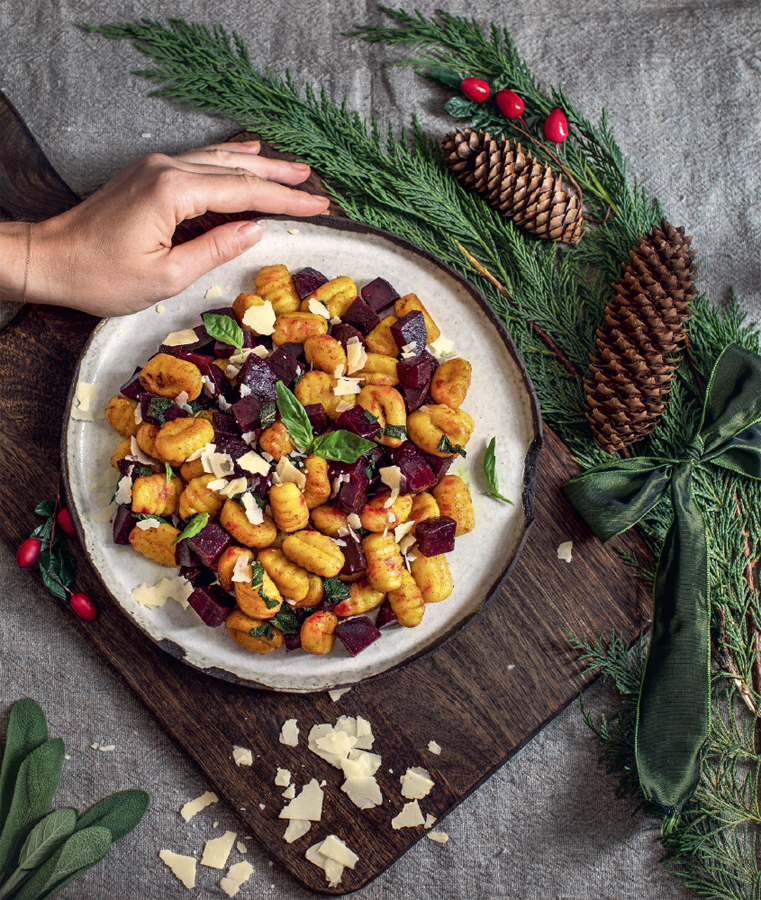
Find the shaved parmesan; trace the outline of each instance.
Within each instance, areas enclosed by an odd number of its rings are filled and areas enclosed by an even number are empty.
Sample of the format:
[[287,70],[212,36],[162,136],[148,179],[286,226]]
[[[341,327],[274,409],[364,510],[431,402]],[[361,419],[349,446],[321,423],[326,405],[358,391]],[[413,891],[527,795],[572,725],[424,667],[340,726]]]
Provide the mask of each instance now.
[[192,328],[170,333],[164,340],[163,343],[166,346],[177,346],[191,344],[198,342],[198,336]]
[[255,525],[259,525],[263,523],[264,519],[263,509],[260,509],[253,496],[249,493],[245,493],[242,498],[242,504],[245,510],[246,516],[250,524]]
[[216,444],[212,443],[209,443],[193,452],[186,458],[186,462],[192,462],[200,459],[209,448],[213,451],[216,449]]
[[[282,795],[284,799],[290,800],[294,798],[296,790],[295,784],[291,784],[287,789]],[[297,819],[292,821],[298,821]]]
[[282,456],[276,468],[276,474],[280,477],[283,482],[290,482],[295,484],[299,489],[303,491],[306,485],[306,475],[295,467],[286,456]]
[[572,563],[572,555],[573,541],[569,541],[560,544],[557,549],[557,558],[568,563]]
[[221,296],[222,290],[218,285],[211,285],[208,289],[205,295],[204,294],[205,299],[212,299]]
[[231,578],[232,582],[251,583],[252,572],[249,561],[246,555],[241,555],[236,560],[233,572]]
[[[225,374],[230,380],[234,380],[238,376],[240,369],[236,366],[229,363],[225,370]],[[239,387],[239,393],[241,398],[251,395],[251,390],[249,386],[245,384],[241,384]]]
[[217,803],[219,799],[215,793],[207,791],[196,799],[185,804],[180,811],[182,818],[187,822],[191,820],[197,813],[213,803]]
[[440,755],[442,748],[437,742],[432,740],[428,745],[428,750],[432,753],[436,755]]
[[319,851],[325,856],[336,861],[345,867],[354,868],[359,859],[357,855],[350,850],[344,842],[334,835],[329,835],[323,842]]
[[350,513],[347,517],[347,521],[349,525],[352,529],[357,530],[361,528],[362,526],[360,517],[355,513]]
[[346,732],[333,730],[315,741],[316,744],[320,749],[338,756],[347,756],[349,752],[356,744],[356,738],[351,738]]
[[[235,896],[243,885],[248,881],[254,870],[252,865],[247,861],[242,861],[231,866],[228,871],[227,875],[223,877],[219,883],[220,888],[224,891],[227,896],[231,898]],[[241,845],[238,844],[239,850]]]
[[340,414],[341,413],[346,411],[352,408],[355,404],[348,402],[342,399],[336,406],[336,412]]
[[140,448],[135,437],[133,435],[130,439],[130,453],[126,458],[131,461],[139,462],[142,465],[152,465],[153,461],[152,459],[144,454]]
[[280,811],[279,818],[296,819],[302,819],[312,821],[320,821],[322,814],[322,808],[324,793],[317,780],[313,778],[308,784],[303,787],[299,795]]
[[[269,464],[257,453],[251,450],[238,459],[238,465],[246,471],[252,474],[266,476],[270,468]],[[254,434],[250,432],[243,435],[243,438],[248,444],[251,439],[246,436]]]
[[136,425],[140,425],[143,421],[141,409],[141,405],[138,403],[134,410],[134,420]]
[[188,889],[192,889],[195,887],[196,873],[196,859],[192,857],[180,855],[166,849],[162,849],[159,853],[159,857],[167,866],[178,880]]
[[232,498],[246,491],[248,487],[248,483],[246,477],[240,477],[225,483],[219,491],[219,493],[228,498]]
[[361,389],[360,380],[346,377],[342,377],[338,379],[336,386],[332,389],[335,396],[342,396],[358,394]]
[[306,834],[311,829],[311,822],[307,820],[291,819],[284,834],[284,840],[288,843],[292,843]]
[[236,848],[240,854],[247,854],[247,846],[239,840],[236,844]]
[[342,363],[335,367],[334,374],[334,378],[339,378],[343,375],[345,367],[343,363]]
[[117,508],[115,503],[113,503],[108,506],[99,510],[91,515],[92,520],[98,523],[103,523],[108,522],[116,511]]
[[322,316],[328,320],[332,319],[330,313],[326,306],[315,298],[313,296],[308,302],[308,311],[314,314]]
[[253,755],[251,750],[240,746],[234,745],[233,750],[233,759],[238,767],[243,766],[251,767],[253,763]]
[[307,850],[305,854],[306,858],[324,871],[330,887],[334,887],[340,882],[343,872],[344,867],[335,861],[330,859],[322,854],[319,849],[322,845],[322,842],[314,845]]
[[429,794],[435,783],[431,780],[429,772],[422,768],[408,768],[405,775],[401,776],[400,780],[402,787],[401,793],[404,798],[409,799],[421,799]]
[[405,804],[401,812],[392,820],[391,824],[393,829],[398,830],[405,827],[414,827],[424,825],[425,822],[417,799]]
[[294,747],[298,745],[299,729],[297,725],[297,720],[294,718],[286,721],[282,727],[279,739],[280,743]]
[[391,488],[391,493],[384,503],[385,508],[391,507],[399,495],[401,484],[402,473],[398,466],[389,466],[387,467],[380,467],[379,472],[382,483]]
[[72,406],[71,413],[71,418],[75,420],[82,421],[87,421],[94,422],[94,417],[92,412],[75,407]]
[[399,525],[394,528],[394,538],[396,543],[399,544],[403,538],[413,531],[417,523],[413,519],[413,521],[406,522]]
[[229,454],[216,452],[216,445],[210,443],[204,448],[200,457],[205,473],[209,474],[213,474],[218,478],[225,478],[233,474],[234,468],[234,462],[232,458]]
[[259,335],[269,335],[273,333],[275,329],[276,314],[273,308],[271,301],[267,300],[262,306],[251,306],[245,313],[243,317],[242,324],[250,328]]
[[365,776],[348,776],[342,785],[341,790],[346,793],[351,801],[360,809],[369,809],[382,804],[383,800],[382,794],[379,786],[376,780],[371,776],[363,775]]
[[148,518],[137,522],[136,527],[141,530],[147,530],[159,527],[162,523],[161,519],[153,518]]
[[330,690],[328,692],[330,698],[333,702],[337,702],[340,698],[342,696],[351,690],[350,686],[349,687],[341,688]]
[[449,835],[443,832],[437,831],[432,831],[427,834],[428,838],[433,841],[439,843],[446,843],[449,839]]
[[416,353],[417,343],[415,340],[404,345],[401,349],[401,353],[402,359],[406,360],[415,357]]
[[130,477],[124,475],[118,483],[118,488],[114,500],[119,505],[130,505],[132,501],[132,481]]
[[427,814],[424,826],[426,829],[430,829],[437,820],[437,818],[430,814]]
[[163,578],[155,585],[151,586],[144,584],[134,589],[131,595],[139,605],[151,608],[162,607],[168,598],[174,598],[184,608],[188,608],[187,598],[193,593],[193,585],[183,576],[179,575],[171,579]]
[[437,359],[451,352],[454,345],[453,341],[447,339],[442,335],[435,341],[427,345],[427,348]]
[[76,387],[76,398],[79,410],[88,411],[91,404],[96,400],[98,388],[96,384],[87,383],[79,380]]
[[276,786],[287,787],[290,785],[291,779],[291,774],[290,770],[278,767],[276,776],[274,782]]
[[223,869],[227,863],[229,856],[238,834],[227,830],[223,836],[206,841],[201,861],[201,865],[211,868],[219,869]]
[[346,347],[348,368],[348,374],[351,375],[364,368],[367,362],[367,353],[358,337],[354,336],[347,341]]

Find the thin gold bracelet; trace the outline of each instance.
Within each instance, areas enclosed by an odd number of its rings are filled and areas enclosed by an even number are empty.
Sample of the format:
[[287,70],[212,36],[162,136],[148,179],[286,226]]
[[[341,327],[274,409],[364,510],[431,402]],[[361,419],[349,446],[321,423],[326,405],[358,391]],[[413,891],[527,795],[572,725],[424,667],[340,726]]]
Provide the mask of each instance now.
[[27,244],[26,255],[25,274],[22,299],[22,303],[26,302],[27,289],[28,285],[28,280],[30,265],[31,252],[32,230],[33,224],[31,221],[28,225]]

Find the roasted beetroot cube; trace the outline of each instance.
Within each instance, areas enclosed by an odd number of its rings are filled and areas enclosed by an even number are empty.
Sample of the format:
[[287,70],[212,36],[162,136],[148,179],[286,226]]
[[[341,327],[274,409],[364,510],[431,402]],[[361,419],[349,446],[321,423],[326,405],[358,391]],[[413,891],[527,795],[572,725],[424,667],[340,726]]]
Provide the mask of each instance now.
[[365,553],[359,538],[351,533],[338,540],[344,541],[345,546],[341,546],[341,550],[344,555],[345,561],[344,565],[339,574],[346,576],[365,575],[367,568],[367,561]]
[[454,519],[446,516],[440,516],[423,520],[415,526],[414,533],[417,543],[417,548],[422,555],[429,557],[450,552],[455,548],[455,535],[457,524]]
[[428,392],[430,385],[430,381],[421,387],[417,388],[404,388],[405,401],[408,412],[413,412],[427,402],[428,398]]
[[139,376],[142,370],[142,367],[138,367],[130,378],[120,389],[121,394],[133,400],[138,400],[141,394],[145,392],[139,380]]
[[212,343],[214,339],[207,333],[205,326],[203,323],[194,327],[193,330],[196,334],[198,338],[198,346],[194,348],[197,351],[202,348],[207,346]]
[[430,383],[433,371],[433,366],[431,362],[432,357],[429,354],[425,353],[409,359],[401,360],[397,362],[397,376],[402,387],[406,388],[415,389],[425,387],[426,393]]
[[352,336],[358,338],[365,350],[367,350],[367,343],[364,335],[356,328],[352,325],[342,323],[338,325],[333,326],[331,330],[331,336],[341,343],[345,351],[349,340]]
[[314,434],[318,435],[327,431],[330,426],[330,421],[322,404],[318,404],[305,405],[305,411],[309,419]]
[[365,286],[361,290],[361,295],[364,301],[378,314],[385,310],[397,301],[400,295],[395,290],[385,279],[379,277]]
[[255,354],[251,354],[239,373],[237,381],[238,390],[242,399],[245,392],[240,391],[244,384],[250,391],[250,395],[245,395],[253,397],[263,403],[269,401],[275,401],[277,397],[276,385],[277,377],[265,361]]
[[379,608],[375,623],[377,629],[400,624],[391,606],[390,602],[386,598]]
[[402,485],[400,493],[405,494],[416,493],[431,488],[437,484],[437,480],[431,468],[419,453],[405,457],[399,464],[402,475]]
[[201,369],[205,366],[209,366],[213,363],[214,357],[204,353],[198,353],[194,351],[186,351],[181,347],[175,348],[168,348],[166,352],[171,355],[191,363]]
[[426,349],[427,332],[423,315],[421,311],[412,311],[393,323],[390,330],[391,334],[400,350],[405,347],[411,348],[416,356],[422,355]]
[[113,539],[115,544],[125,545],[129,545],[129,535],[137,524],[138,520],[129,507],[120,505],[117,510],[117,513],[113,525]]
[[201,561],[189,544],[188,539],[184,539],[177,544],[175,548],[175,558],[177,566],[186,567],[190,567],[194,568],[203,566]]
[[214,435],[215,443],[227,437],[238,437],[241,432],[233,416],[215,409],[212,413],[212,423],[214,430]]
[[232,404],[231,411],[236,422],[239,428],[242,433],[253,431],[256,427],[259,420],[262,406],[261,402],[252,396],[248,396]]
[[192,537],[186,539],[192,549],[203,565],[210,567],[231,541],[231,537],[215,522],[209,522],[199,533]]
[[210,314],[230,317],[237,325],[238,323],[232,306],[228,306],[220,308],[212,309],[203,312],[202,316],[208,315]]
[[313,268],[307,267],[297,272],[291,276],[295,287],[300,299],[303,300],[328,281],[327,277]]
[[242,348],[238,348],[234,345],[219,341],[215,341],[214,348],[215,357],[222,359],[228,359],[232,356],[240,352],[240,349],[248,349],[257,346],[257,337],[250,331],[243,329],[243,341]]
[[380,432],[380,427],[378,419],[358,404],[345,411],[340,415],[336,423],[337,428],[349,431],[367,440],[373,440]]
[[251,473],[242,469],[238,464],[239,459],[251,450],[250,446],[240,438],[236,437],[227,437],[217,443],[217,452],[228,454],[233,460],[234,464],[233,476],[238,477],[249,477]]
[[269,490],[272,485],[272,475],[273,469],[271,468],[267,475],[261,475],[259,474],[251,476],[250,492],[255,495],[264,498],[268,496]]
[[446,474],[449,468],[453,462],[457,455],[443,458],[424,453],[420,453],[422,457],[431,468],[438,484]]
[[235,598],[217,584],[196,587],[192,594],[188,598],[188,602],[208,627],[216,627],[222,624],[235,605]]
[[216,365],[210,363],[197,366],[203,375],[207,378],[211,385],[211,390],[209,390],[209,384],[205,384],[202,392],[202,396],[207,395],[212,397],[216,402],[221,395],[230,401],[237,399],[237,396],[233,396],[235,392],[229,379],[225,373]]
[[276,380],[282,381],[287,386],[291,384],[297,376],[305,371],[305,365],[300,362],[298,358],[282,347],[278,347],[268,358],[265,363],[272,371]]
[[381,634],[368,616],[356,616],[339,623],[335,630],[335,634],[345,645],[351,656],[355,656],[379,638]]
[[358,297],[348,308],[342,317],[342,322],[356,327],[362,334],[366,335],[381,322],[378,315],[363,299]]
[[213,338],[210,337],[206,331],[205,326],[202,324],[193,329],[197,337],[195,340],[185,344],[171,346],[163,345],[159,348],[159,352],[174,355],[178,352],[197,352],[206,347],[213,342]]
[[212,570],[200,565],[195,566],[182,566],[179,571],[180,576],[184,577],[192,584],[194,588],[199,586],[204,587],[210,585],[215,581],[216,575]]
[[305,357],[303,344],[294,342],[287,342],[280,345],[278,349],[284,350],[286,352],[295,357],[303,360]]
[[383,452],[388,461],[388,465],[400,465],[402,460],[408,457],[420,454],[420,450],[417,447],[411,440],[407,439],[401,443],[398,447],[384,447]]
[[179,418],[187,417],[187,413],[176,404],[173,400],[146,392],[140,396],[140,409],[143,422],[154,425],[162,425],[166,422]]
[[290,652],[301,648],[301,644],[300,631],[293,634],[288,634],[284,635],[284,640],[286,652]]
[[360,515],[363,511],[367,503],[368,497],[364,486],[367,482],[362,482],[357,478],[342,483],[336,498],[337,503],[340,507],[347,515],[353,513]]

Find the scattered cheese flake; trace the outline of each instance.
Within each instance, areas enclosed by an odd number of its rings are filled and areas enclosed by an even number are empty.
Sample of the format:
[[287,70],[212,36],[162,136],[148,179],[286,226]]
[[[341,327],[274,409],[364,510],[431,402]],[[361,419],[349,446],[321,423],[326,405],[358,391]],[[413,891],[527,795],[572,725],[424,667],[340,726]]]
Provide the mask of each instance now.
[[430,774],[427,770],[420,768],[408,768],[406,772],[400,779],[402,786],[401,795],[407,799],[421,799],[429,794],[435,783],[430,779]]
[[428,838],[433,841],[439,843],[446,843],[449,839],[449,835],[444,832],[436,831],[430,831],[427,835]]
[[305,820],[291,819],[284,833],[284,840],[288,843],[292,843],[307,833],[310,830],[312,822]]
[[108,522],[116,511],[117,508],[115,503],[113,503],[108,506],[92,514],[91,517],[96,523],[104,523]]
[[376,780],[371,776],[366,775],[362,776],[348,776],[342,785],[341,790],[346,793],[351,801],[360,809],[369,809],[382,804],[383,800],[380,788]]
[[247,846],[239,840],[236,844],[236,848],[241,855],[242,853],[242,855],[247,853]]
[[280,811],[279,817],[290,819],[303,819],[311,821],[320,821],[322,814],[322,808],[324,793],[316,779],[313,778],[308,784],[303,787],[299,795]]
[[291,774],[290,770],[278,767],[276,776],[274,782],[276,786],[287,787],[291,784]]
[[261,803],[258,804],[260,810],[264,810],[266,808],[265,804]]
[[451,351],[454,345],[453,341],[446,339],[442,334],[437,340],[427,345],[427,349],[438,359]]
[[156,307],[156,312],[159,314],[164,314],[165,312],[165,306],[162,304],[158,304]]
[[264,518],[263,510],[259,507],[254,498],[250,493],[245,493],[242,498],[242,504],[245,510],[246,516],[250,524],[255,525],[263,524]]
[[428,750],[432,753],[436,755],[440,755],[442,748],[437,742],[432,740],[428,745]]
[[557,549],[557,558],[568,563],[572,563],[572,553],[573,541],[569,541],[560,544]]
[[[170,333],[164,340],[163,343],[166,346],[178,346],[196,343],[198,340],[198,336],[192,328]],[[187,402],[187,398],[184,402]]]
[[181,303],[177,306],[178,311],[182,311],[185,309],[185,305]]
[[332,317],[330,320],[330,324],[333,325],[340,325],[342,320],[341,321],[340,317],[335,316],[337,317]]
[[214,382],[207,376],[203,374],[202,381],[203,389],[207,396],[212,397],[216,394],[216,386]]
[[417,341],[413,341],[401,347],[401,355],[403,360],[414,358],[416,354]]
[[126,458],[131,461],[139,462],[142,465],[153,465],[153,460],[144,454],[140,448],[135,437],[133,435],[130,439],[130,453]]
[[298,746],[299,729],[297,725],[297,720],[294,718],[286,721],[282,727],[279,739],[280,743],[290,746]]
[[64,758],[65,760],[69,760],[71,759],[70,755],[66,754],[65,754]]
[[124,475],[118,483],[118,488],[114,500],[119,505],[131,505],[132,499],[132,481],[130,477]]
[[243,441],[250,445],[255,441],[257,434],[258,433],[254,430],[243,433],[241,437]]
[[313,297],[308,300],[308,309],[310,313],[322,316],[327,319],[331,319],[330,313],[326,306],[315,298]]
[[183,576],[179,575],[171,579],[163,578],[155,585],[151,586],[144,584],[134,589],[131,595],[139,605],[151,608],[162,607],[168,598],[173,598],[184,608],[188,608],[188,598],[194,589],[192,584]]
[[234,468],[234,462],[232,458],[229,454],[216,452],[216,445],[210,442],[203,450],[201,456],[202,465],[206,474],[213,474],[218,478],[224,478],[233,474]]
[[188,889],[192,889],[195,887],[196,875],[196,859],[192,857],[180,855],[166,849],[162,849],[159,853],[160,858],[172,872],[177,879]]
[[399,544],[404,537],[410,534],[414,529],[417,523],[413,520],[411,521],[402,523],[394,528],[394,538],[396,543]]
[[424,825],[425,829],[430,829],[437,820],[438,819],[429,813],[426,815],[426,819]]
[[227,863],[229,855],[237,837],[237,832],[226,831],[224,835],[206,841],[201,861],[201,865],[211,868],[219,869],[223,869]]
[[417,799],[405,804],[401,812],[392,820],[391,824],[393,829],[398,830],[405,827],[414,827],[424,825],[425,821],[421,811]]
[[218,802],[219,798],[215,793],[207,791],[203,794],[194,800],[190,801],[184,805],[180,811],[181,816],[186,822],[191,820],[196,814],[211,804]]
[[328,693],[330,698],[333,702],[337,702],[340,698],[342,696],[350,691],[352,687],[345,687],[329,690]]
[[291,235],[295,235],[299,233],[299,230],[297,229],[289,229],[288,232]]
[[115,745],[109,745],[105,746],[100,746],[98,747],[99,751],[104,752],[111,752],[115,750]]
[[330,731],[325,736],[318,738],[315,742],[320,749],[332,754],[343,757],[348,756],[349,751],[356,745],[356,738],[352,738],[345,731]]
[[228,293],[231,289],[231,285],[230,284],[226,284],[225,287],[225,289]]
[[336,385],[333,390],[335,396],[357,395],[361,390],[360,379],[344,377],[339,377]]
[[295,484],[299,489],[303,491],[306,485],[306,477],[305,473],[297,469],[290,461],[287,456],[282,456],[276,468],[276,474],[280,477],[283,482],[290,482]]
[[515,668],[515,664],[511,664],[513,663],[506,665],[506,670],[509,671],[513,670]]
[[349,525],[352,529],[357,530],[361,528],[362,526],[360,517],[356,513],[352,513],[347,516],[347,520]]
[[84,411],[76,407],[72,406],[71,413],[71,418],[75,420],[82,421],[88,421],[93,422],[94,418],[93,413],[89,411]]
[[86,411],[90,409],[90,405],[96,400],[97,396],[98,388],[96,384],[78,381],[76,388],[76,398],[79,410]]
[[[246,471],[252,474],[266,476],[269,471],[270,466],[259,454],[252,450],[238,458],[238,465]],[[247,435],[254,434],[250,432],[243,435],[243,438],[248,444]]]
[[219,824],[218,821],[215,821],[213,824],[213,828],[217,828]]
[[330,835],[323,840],[320,851],[323,855],[339,863],[345,867],[354,868],[359,859],[357,855],[351,851],[341,839],[334,835]]
[[296,790],[295,784],[291,784],[286,791],[284,791],[282,795],[284,799],[290,800],[294,798]]
[[219,490],[219,493],[228,498],[232,498],[246,491],[248,487],[248,483],[245,477],[242,476],[225,483],[221,488],[211,488],[214,489]]
[[340,882],[343,872],[344,866],[322,854],[320,850],[322,842],[314,845],[307,850],[305,854],[306,858],[324,871],[330,887],[334,887]]
[[339,378],[343,375],[345,367],[343,363],[342,363],[335,367],[334,374],[334,378]]
[[[240,370],[236,365],[228,364],[225,369],[225,374],[230,380],[234,380],[238,375]],[[239,387],[239,393],[241,398],[251,395],[251,390],[249,386],[245,384],[241,384]]]
[[90,745],[91,749],[98,749],[99,746],[97,742],[95,742]]
[[211,285],[208,289],[205,295],[205,299],[212,299],[221,296],[222,292],[220,287],[216,285]]
[[271,301],[267,300],[262,306],[252,306],[245,312],[242,323],[254,331],[259,335],[265,336],[273,333],[275,329],[276,314]]
[[233,750],[233,758],[237,766],[251,766],[253,763],[253,755],[251,750],[240,746],[234,745]]
[[240,555],[236,560],[231,578],[232,582],[251,583],[252,571],[248,558],[244,555]]
[[[246,861],[242,861],[231,866],[226,874],[219,883],[220,887],[225,893],[230,898],[234,897],[251,876],[254,870],[252,865]],[[242,845],[238,844],[239,851]],[[239,852],[246,852],[245,849]]]
[[140,425],[143,421],[140,403],[138,403],[134,410],[134,420],[136,425]]
[[351,375],[364,368],[367,363],[367,354],[362,343],[358,337],[354,336],[347,341],[346,347],[348,370],[348,374]]
[[386,467],[380,467],[379,472],[382,483],[391,488],[391,493],[384,503],[384,508],[389,508],[395,501],[398,498],[401,485],[402,472],[398,466],[390,466]]
[[212,450],[217,446],[208,444],[198,449],[191,454],[186,458],[186,462],[192,462],[197,460],[201,458],[206,451],[209,446],[212,446]]

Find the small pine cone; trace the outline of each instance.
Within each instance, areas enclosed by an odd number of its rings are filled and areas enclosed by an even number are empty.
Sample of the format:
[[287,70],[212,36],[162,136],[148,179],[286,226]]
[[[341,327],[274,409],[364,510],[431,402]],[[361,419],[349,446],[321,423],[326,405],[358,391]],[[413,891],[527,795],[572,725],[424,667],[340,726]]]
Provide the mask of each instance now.
[[673,356],[687,341],[686,324],[691,312],[690,304],[695,298],[693,252],[689,247],[691,238],[685,237],[683,228],[676,229],[663,218],[660,228],[654,227],[651,234],[640,238],[637,247],[630,251],[630,256],[606,306],[604,326],[598,330],[597,348],[591,356],[591,364],[585,383],[587,406],[586,417],[600,446],[609,453],[614,453],[643,438],[652,431],[666,408],[672,377],[682,357]]
[[578,198],[562,189],[562,176],[524,152],[519,142],[508,141],[502,134],[498,138],[490,133],[467,129],[448,134],[442,142],[445,159],[458,179],[469,189],[477,192],[492,206],[506,216],[512,217],[517,224],[545,239],[577,244],[582,237],[584,220]]

